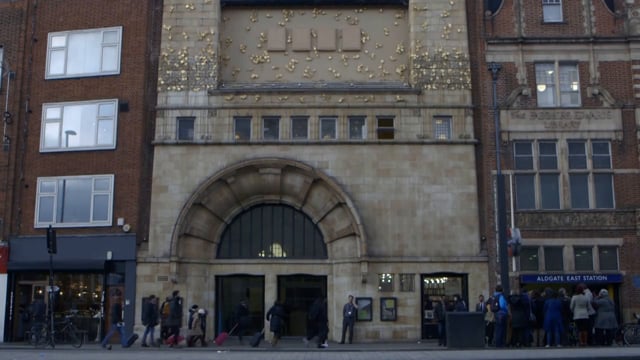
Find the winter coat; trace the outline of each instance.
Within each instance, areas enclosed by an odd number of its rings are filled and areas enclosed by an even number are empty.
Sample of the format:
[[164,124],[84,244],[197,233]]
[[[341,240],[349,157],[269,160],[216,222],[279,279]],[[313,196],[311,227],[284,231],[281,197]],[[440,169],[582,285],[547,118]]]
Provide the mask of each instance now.
[[528,326],[529,322],[529,303],[524,301],[523,297],[520,295],[511,295],[509,298],[509,302],[511,313],[511,324],[512,328],[523,328]]
[[157,303],[149,302],[145,304],[143,311],[142,318],[143,325],[148,326],[155,326],[158,324],[159,312]]
[[285,324],[284,325],[284,321],[286,317],[286,313],[284,307],[280,304],[274,304],[269,310],[266,315],[266,320],[270,322],[270,331],[277,333],[281,333]]
[[618,325],[615,313],[615,307],[613,301],[607,296],[602,296],[595,299],[594,302],[596,310],[596,315],[594,323],[594,328],[599,329],[617,329]]
[[543,309],[544,315],[544,325],[543,325],[545,332],[549,332],[552,333],[554,329],[558,329],[561,334],[563,331],[563,303],[561,299],[555,298],[550,298],[545,301]]
[[173,327],[178,326],[178,327],[182,326],[183,314],[183,301],[181,297],[177,296],[171,299],[170,304],[170,312],[169,317],[167,320],[167,326]]
[[577,294],[572,296],[570,306],[571,310],[573,314],[573,320],[585,319],[589,319],[589,311],[590,303],[586,295],[582,294]]
[[192,327],[189,331],[189,335],[192,336],[201,336],[203,335],[202,322],[202,317],[196,314],[193,318]]

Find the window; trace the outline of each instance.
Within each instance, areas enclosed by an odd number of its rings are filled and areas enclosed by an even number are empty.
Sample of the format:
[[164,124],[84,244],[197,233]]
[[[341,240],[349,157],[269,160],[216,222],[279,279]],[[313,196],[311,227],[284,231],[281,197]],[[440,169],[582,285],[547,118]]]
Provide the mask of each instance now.
[[536,72],[537,103],[539,107],[578,107],[581,105],[580,92],[580,87],[577,64],[541,63],[535,64]]
[[118,99],[70,103],[44,104],[43,106],[40,151],[45,152],[96,149],[115,149]]
[[562,4],[561,0],[542,0],[543,12],[543,22],[562,22],[563,18],[562,11]]
[[194,131],[195,117],[179,117],[176,119],[177,129],[177,140],[182,141],[194,141]]
[[114,179],[113,175],[95,175],[93,176],[79,176],[48,178],[38,178],[37,185],[36,216],[35,227],[40,228],[49,226],[64,227],[111,226],[112,220],[113,188]]
[[[545,141],[537,142],[537,147],[533,147],[536,143],[532,141],[518,141],[514,142],[514,156],[516,199],[516,205],[519,210],[524,209],[560,209],[560,178],[558,168],[556,141]],[[538,153],[533,153],[535,148]]]
[[279,129],[280,117],[272,116],[268,116],[263,118],[263,140],[279,140]]
[[304,116],[296,116],[291,118],[291,134],[293,140],[304,140],[308,139],[308,117]]
[[349,134],[349,140],[359,140],[366,139],[366,117],[362,116],[348,116]]
[[377,133],[378,139],[394,139],[394,118],[389,116],[382,116],[377,118]]
[[337,138],[336,129],[337,117],[320,117],[320,139],[325,140],[334,140]]
[[249,141],[251,137],[251,117],[234,117],[234,135],[236,141]]
[[393,279],[394,278],[393,274],[387,273],[381,273],[383,274],[378,274],[378,290],[381,292],[390,292],[394,290]]
[[111,75],[120,73],[120,63],[122,27],[108,28],[50,33],[48,37],[46,79]]
[[544,246],[545,266],[545,271],[564,271],[563,258],[563,248],[558,246]]
[[262,204],[250,208],[237,215],[225,229],[218,247],[217,257],[227,259],[259,259],[263,258],[278,259],[327,259],[327,251],[323,236],[318,227],[306,214],[290,206],[277,204]]
[[522,246],[520,253],[520,271],[539,271],[539,264],[538,247],[530,246]]
[[407,274],[399,274],[400,287],[400,291],[403,292],[411,292],[415,291],[415,283],[414,285],[415,274],[411,274],[405,273]]
[[452,131],[451,128],[451,116],[437,116],[433,118],[433,131],[435,140],[450,140]]
[[589,246],[590,247],[580,247],[576,246],[574,249],[574,255],[575,271],[594,271],[593,260],[593,248]]
[[600,271],[606,271],[611,270],[615,271],[619,270],[618,263],[618,248],[614,246],[602,246],[598,248]]
[[[609,141],[594,140],[590,141],[584,140],[570,140],[567,142],[568,148],[569,179],[571,202],[571,208],[576,209],[603,208],[614,208],[613,193],[613,175],[611,172],[612,161]],[[591,148],[591,157],[590,159],[587,150],[590,144]]]

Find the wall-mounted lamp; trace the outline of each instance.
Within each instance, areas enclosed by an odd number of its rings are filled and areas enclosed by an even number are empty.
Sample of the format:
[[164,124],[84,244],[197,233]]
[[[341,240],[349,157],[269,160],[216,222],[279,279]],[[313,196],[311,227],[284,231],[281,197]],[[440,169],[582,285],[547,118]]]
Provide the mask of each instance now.
[[547,87],[546,88],[546,84],[538,84],[537,87],[537,91],[539,92],[543,92],[545,91]]

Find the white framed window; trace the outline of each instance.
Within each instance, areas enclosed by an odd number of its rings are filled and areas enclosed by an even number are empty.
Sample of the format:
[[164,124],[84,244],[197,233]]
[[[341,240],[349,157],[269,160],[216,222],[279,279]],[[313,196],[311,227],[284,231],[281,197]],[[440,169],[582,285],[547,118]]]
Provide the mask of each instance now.
[[189,116],[182,116],[176,118],[177,136],[177,141],[193,141],[195,134],[195,117]]
[[263,119],[262,129],[263,131],[263,140],[278,140],[280,137],[280,117],[276,116],[264,116]]
[[348,116],[348,124],[349,128],[348,129],[349,133],[348,135],[350,140],[361,140],[366,139],[366,132],[367,134],[366,125],[366,116]]
[[611,170],[612,164],[610,142],[605,140],[580,140],[568,140],[568,157],[569,179],[571,202],[571,208],[576,209],[603,208],[609,209],[614,208],[613,177]]
[[291,136],[293,140],[304,140],[308,139],[309,135],[308,116],[292,116],[291,119]]
[[450,116],[434,116],[433,121],[433,131],[435,140],[450,140],[452,131],[452,122]]
[[535,64],[536,76],[537,103],[539,107],[581,107],[580,87],[578,65],[574,63],[545,62]]
[[84,150],[115,149],[116,144],[118,99],[108,99],[80,102],[56,103],[43,104],[40,148],[40,152],[50,152]]
[[251,138],[251,122],[252,118],[244,116],[234,117],[234,137],[235,141],[249,141]]
[[47,48],[46,79],[112,75],[119,74],[120,70],[122,31],[122,27],[104,28],[49,33]]
[[320,140],[337,140],[337,118],[333,116],[329,117],[319,117],[320,123]]
[[513,146],[514,162],[515,198],[516,206],[518,210],[529,209],[560,209],[560,174],[558,168],[557,145],[555,141],[547,140],[537,142],[529,141],[516,141]]
[[594,271],[593,250],[592,246],[573,246],[574,254],[574,266],[576,271]]
[[51,177],[37,178],[37,189],[35,219],[35,228],[42,228],[51,225],[58,227],[89,227],[112,226],[112,217],[114,186],[114,175],[87,175],[85,176]]
[[548,23],[559,22],[563,22],[562,4],[562,0],[542,0],[543,14],[543,22]]

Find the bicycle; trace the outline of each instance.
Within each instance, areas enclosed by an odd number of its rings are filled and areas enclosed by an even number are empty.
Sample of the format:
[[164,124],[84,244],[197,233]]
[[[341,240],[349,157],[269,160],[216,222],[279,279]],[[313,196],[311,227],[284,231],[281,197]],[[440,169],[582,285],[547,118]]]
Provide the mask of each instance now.
[[634,323],[625,324],[623,330],[623,339],[625,345],[631,345],[640,344],[640,324]]
[[79,348],[83,345],[84,339],[80,332],[72,321],[73,315],[65,315],[64,319],[61,321],[54,322],[54,332],[51,334],[50,322],[34,324],[30,332],[30,342],[37,348],[38,348],[48,345],[54,348],[56,343],[69,343],[75,348]]

